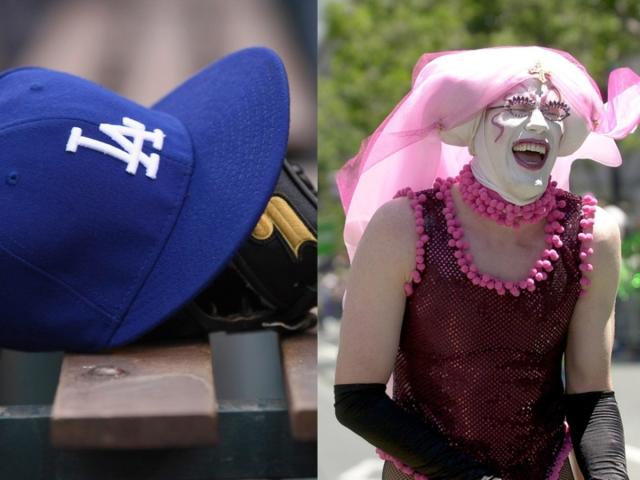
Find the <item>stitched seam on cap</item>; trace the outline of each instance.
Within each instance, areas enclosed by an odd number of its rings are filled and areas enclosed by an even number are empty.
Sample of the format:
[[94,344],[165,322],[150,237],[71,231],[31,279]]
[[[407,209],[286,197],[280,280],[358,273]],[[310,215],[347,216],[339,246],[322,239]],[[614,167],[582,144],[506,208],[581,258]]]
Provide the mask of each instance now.
[[107,325],[111,326],[118,320],[101,307],[91,301],[65,282],[50,274],[39,267],[23,258],[7,248],[0,242],[0,249],[10,256],[23,264],[33,271],[62,287],[77,298],[97,312],[111,321]]
[[[259,145],[254,145],[252,152],[253,158],[260,159],[261,154],[266,144],[273,147],[276,130],[275,126],[272,121],[264,133],[263,142]],[[255,214],[255,220],[245,219],[247,223],[247,230],[242,238],[246,239],[249,235],[255,225],[258,221],[263,210],[258,209]],[[263,104],[259,105],[253,105],[249,104],[247,110],[255,113],[261,109],[265,118],[273,118],[274,114],[267,112],[267,105]],[[266,83],[269,90],[269,97],[273,97],[275,90],[273,79],[273,73],[269,71]],[[243,244],[242,240],[236,244],[232,250],[227,256],[229,261],[237,251]],[[123,317],[124,319],[128,316],[130,308],[135,302],[140,292],[138,292],[127,309]],[[173,233],[173,228],[156,260],[156,264]],[[271,191],[274,189],[279,174],[279,170],[272,182]],[[154,300],[150,297],[148,301],[138,306],[138,308],[142,308]],[[253,88],[249,84],[248,89],[256,96],[258,96]],[[283,75],[284,67],[279,66],[280,75]],[[146,283],[146,279],[139,288],[141,292]],[[225,265],[221,264],[218,269],[218,273]],[[286,142],[285,144],[285,151],[281,154],[283,157],[286,152]],[[195,145],[192,138],[191,144],[194,149]],[[149,275],[153,272],[154,268],[150,268]],[[191,134],[187,129],[187,135],[191,138]],[[213,159],[218,156],[217,153],[212,155]],[[174,224],[174,229],[177,222],[177,218]],[[179,117],[178,119],[182,125],[182,121]],[[181,208],[185,207],[183,201]],[[189,301],[187,297],[183,302]],[[120,327],[118,327],[114,333],[115,334]],[[109,342],[112,342],[113,334]],[[254,171],[251,169],[249,175]],[[231,132],[235,134],[240,132]],[[200,286],[203,288],[207,285]],[[270,196],[268,194],[267,201]],[[217,145],[213,147],[218,148]],[[288,125],[285,127],[288,129]],[[262,161],[267,162],[267,160]]]
[[130,310],[146,284],[149,277],[153,272],[167,245],[180,218],[180,213],[184,206],[188,193],[189,187],[193,173],[193,167],[188,171],[183,173],[183,187],[179,192],[181,198],[167,215],[161,230],[164,232],[173,217],[173,224],[163,237],[163,241],[159,247],[154,260],[151,262],[148,261],[155,256],[149,254],[136,274],[138,279],[146,268],[147,274],[136,282],[132,282],[132,286],[127,291],[123,297],[123,301],[118,305],[118,310],[120,310],[131,293],[137,285],[137,292],[133,295],[126,308],[123,312],[120,320],[113,330],[106,344],[111,344],[112,339],[122,326],[122,322],[127,318]]

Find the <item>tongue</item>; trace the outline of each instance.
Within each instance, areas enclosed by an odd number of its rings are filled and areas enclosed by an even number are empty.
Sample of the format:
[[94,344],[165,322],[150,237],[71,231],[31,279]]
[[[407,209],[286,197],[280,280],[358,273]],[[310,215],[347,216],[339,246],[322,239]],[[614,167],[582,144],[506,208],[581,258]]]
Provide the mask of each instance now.
[[514,155],[518,163],[525,168],[530,169],[536,170],[541,168],[544,164],[544,155],[536,152],[526,151],[513,151]]

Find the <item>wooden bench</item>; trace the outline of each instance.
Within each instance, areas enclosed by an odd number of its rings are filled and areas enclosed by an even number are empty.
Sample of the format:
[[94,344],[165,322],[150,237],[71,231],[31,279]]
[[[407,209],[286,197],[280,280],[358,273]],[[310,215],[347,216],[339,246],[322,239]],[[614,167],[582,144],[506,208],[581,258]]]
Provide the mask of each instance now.
[[[18,406],[0,407],[0,478],[56,478],[126,479],[131,478],[193,479],[204,478],[311,478],[317,475],[316,437],[317,433],[316,360],[317,343],[315,331],[280,337],[279,342],[286,399],[259,399],[254,402],[216,399],[212,366],[216,356],[207,342],[201,341],[137,344],[102,354],[65,354],[53,406]],[[25,451],[38,452],[35,462],[26,460]],[[22,463],[7,461],[5,457],[25,459]]]
[[104,354],[65,354],[51,417],[51,437],[54,446],[72,448],[157,448],[184,447],[214,444],[217,438],[217,425],[218,409],[214,388],[210,345],[203,342],[135,345]]

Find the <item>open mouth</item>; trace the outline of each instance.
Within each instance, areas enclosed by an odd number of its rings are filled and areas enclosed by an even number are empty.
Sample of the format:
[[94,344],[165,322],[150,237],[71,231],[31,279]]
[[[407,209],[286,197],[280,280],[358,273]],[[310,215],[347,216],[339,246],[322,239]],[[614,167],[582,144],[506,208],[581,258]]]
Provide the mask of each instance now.
[[531,170],[539,170],[544,166],[549,150],[548,142],[544,140],[532,139],[521,139],[513,144],[512,150],[517,163],[524,168]]

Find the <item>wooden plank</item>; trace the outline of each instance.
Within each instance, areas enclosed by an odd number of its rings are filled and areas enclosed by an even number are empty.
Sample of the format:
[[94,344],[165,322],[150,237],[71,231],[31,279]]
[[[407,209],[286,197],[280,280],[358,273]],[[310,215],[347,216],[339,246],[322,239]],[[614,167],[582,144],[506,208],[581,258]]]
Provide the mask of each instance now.
[[283,372],[289,410],[290,424],[292,435],[295,439],[302,441],[314,441],[317,437],[317,334],[315,330],[297,334],[282,336],[280,344],[281,348]]
[[213,383],[211,352],[208,342],[203,341],[188,343],[159,343],[129,346],[103,354],[67,354],[64,359],[52,412],[51,438],[54,446],[77,448],[124,448],[131,449],[180,447],[211,444],[216,441],[217,425],[217,406]]
[[209,447],[136,450],[120,450],[102,449],[98,450],[53,448],[49,440],[50,418],[48,406],[18,406],[0,407],[0,479],[21,480],[140,480],[228,480],[246,478],[317,478],[317,445],[313,442],[300,442],[293,439],[289,430],[289,419],[286,403],[280,399],[254,402],[219,401],[219,443]]

